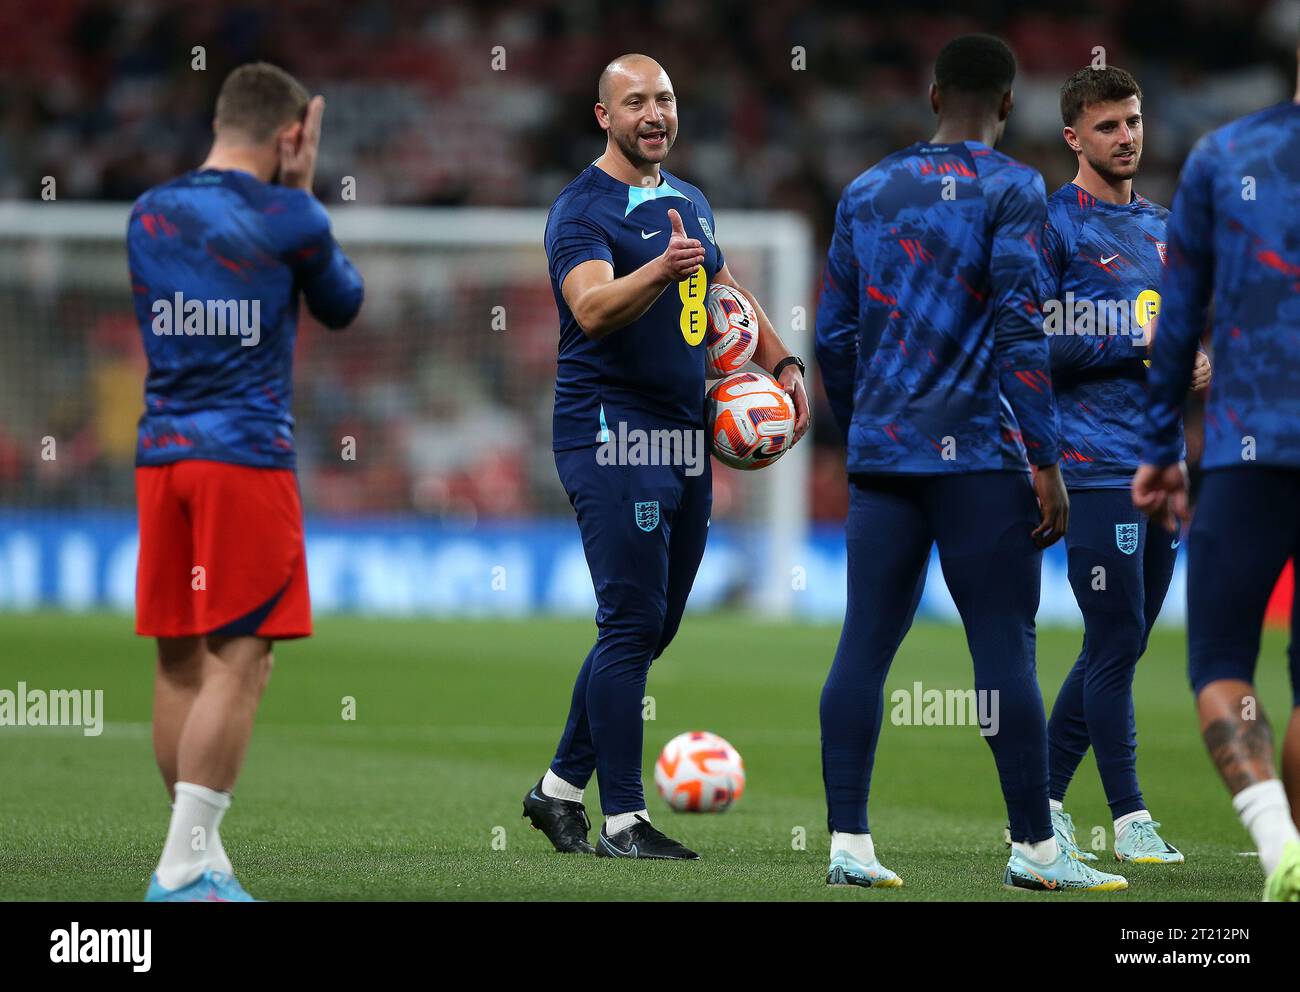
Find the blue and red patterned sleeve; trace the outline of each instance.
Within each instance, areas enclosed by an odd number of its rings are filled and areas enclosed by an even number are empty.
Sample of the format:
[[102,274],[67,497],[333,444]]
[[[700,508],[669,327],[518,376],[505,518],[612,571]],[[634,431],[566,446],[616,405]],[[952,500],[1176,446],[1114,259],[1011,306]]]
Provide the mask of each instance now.
[[297,190],[285,190],[287,205],[283,229],[287,245],[286,259],[292,270],[311,314],[326,327],[337,330],[349,325],[360,310],[364,295],[364,285],[361,275],[333,237],[328,215],[324,207],[310,194]]
[[1187,159],[1168,221],[1168,261],[1162,282],[1161,309],[1151,352],[1151,366],[1148,381],[1148,403],[1143,433],[1143,462],[1162,467],[1179,462],[1182,450],[1179,429],[1200,339],[1205,329],[1213,284],[1214,258],[1213,147],[1212,136],[1202,140]]
[[991,185],[993,228],[989,276],[993,299],[995,361],[1000,391],[1017,420],[1030,464],[1041,467],[1053,465],[1060,459],[1057,422],[1049,368],[1049,351],[1040,310],[1040,242],[1046,219],[1046,195],[1042,177],[1034,170],[1019,168],[999,174],[1005,181]]
[[859,296],[858,269],[854,253],[850,197],[847,189],[837,207],[835,228],[826,263],[816,315],[815,348],[823,385],[836,421],[847,439],[854,406],[854,391],[857,362],[860,315],[858,305]]

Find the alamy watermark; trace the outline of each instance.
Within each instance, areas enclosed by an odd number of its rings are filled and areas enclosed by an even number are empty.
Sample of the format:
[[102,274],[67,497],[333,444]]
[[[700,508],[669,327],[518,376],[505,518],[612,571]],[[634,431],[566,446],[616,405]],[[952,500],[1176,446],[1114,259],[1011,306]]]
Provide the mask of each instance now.
[[220,300],[186,298],[178,290],[172,299],[161,298],[154,301],[151,307],[154,316],[150,326],[156,336],[238,336],[242,347],[256,346],[260,340],[260,299]]
[[67,929],[59,928],[51,931],[49,960],[53,963],[88,964],[129,964],[136,973],[149,972],[151,967],[152,930],[143,928],[99,929],[89,927],[83,930],[78,921],[73,921]]
[[0,726],[33,727],[83,727],[83,736],[98,737],[103,731],[103,690],[78,689],[62,690],[29,689],[25,682],[20,681],[16,690],[0,689]]
[[1063,299],[1051,299],[1044,302],[1042,308],[1044,333],[1049,336],[1062,335],[1097,336],[1129,336],[1139,341],[1145,337],[1146,327],[1159,312],[1159,297],[1153,291],[1145,292],[1135,300],[1123,299],[1077,299],[1072,291],[1067,291]]
[[906,726],[978,726],[981,736],[996,736],[999,728],[999,690],[925,689],[919,680],[909,689],[896,689],[890,695],[891,710],[890,717],[892,724]]
[[596,455],[597,465],[637,466],[646,465],[684,466],[688,476],[699,476],[703,471],[709,452],[703,429],[678,428],[653,429],[629,428],[625,422],[619,421],[614,430],[603,429],[598,436],[599,444]]

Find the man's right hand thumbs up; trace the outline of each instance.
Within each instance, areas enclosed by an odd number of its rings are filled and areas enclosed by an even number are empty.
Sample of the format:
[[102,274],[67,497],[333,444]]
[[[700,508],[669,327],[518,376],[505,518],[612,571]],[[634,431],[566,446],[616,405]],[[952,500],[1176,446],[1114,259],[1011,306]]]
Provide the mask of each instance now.
[[672,227],[671,236],[686,239],[686,234],[682,220],[678,211],[674,209],[669,209],[667,213]]
[[668,209],[668,215],[671,225],[671,232],[668,246],[661,258],[669,278],[673,281],[681,281],[692,276],[705,259],[705,251],[700,241],[687,236],[680,214],[674,209]]

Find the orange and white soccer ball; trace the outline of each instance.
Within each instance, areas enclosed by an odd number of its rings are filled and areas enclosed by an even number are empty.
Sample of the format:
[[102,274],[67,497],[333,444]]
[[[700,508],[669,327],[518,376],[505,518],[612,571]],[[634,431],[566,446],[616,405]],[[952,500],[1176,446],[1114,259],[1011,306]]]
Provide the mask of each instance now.
[[757,345],[759,329],[756,313],[746,297],[730,286],[715,284],[708,287],[705,303],[707,322],[705,341],[708,365],[707,372],[709,378],[721,378],[741,369],[751,360]]
[[796,414],[792,399],[775,379],[763,372],[739,372],[731,375],[715,384],[708,392],[706,399],[706,420],[710,433],[710,444],[714,455],[731,467],[744,470],[759,469],[771,464],[783,455],[793,444]]
[[742,757],[726,740],[715,734],[702,731],[693,731],[678,735],[664,747],[655,765],[655,782],[661,796],[674,810],[688,812],[723,812],[739,799],[744,791],[746,779]]

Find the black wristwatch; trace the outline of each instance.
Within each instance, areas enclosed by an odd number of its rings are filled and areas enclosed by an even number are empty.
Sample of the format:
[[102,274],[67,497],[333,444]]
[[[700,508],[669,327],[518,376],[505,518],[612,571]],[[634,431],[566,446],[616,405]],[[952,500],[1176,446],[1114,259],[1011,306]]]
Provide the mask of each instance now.
[[794,364],[799,369],[801,376],[806,377],[806,367],[804,362],[798,357],[792,355],[781,359],[775,366],[772,373],[773,377],[779,379],[780,374],[786,366]]

